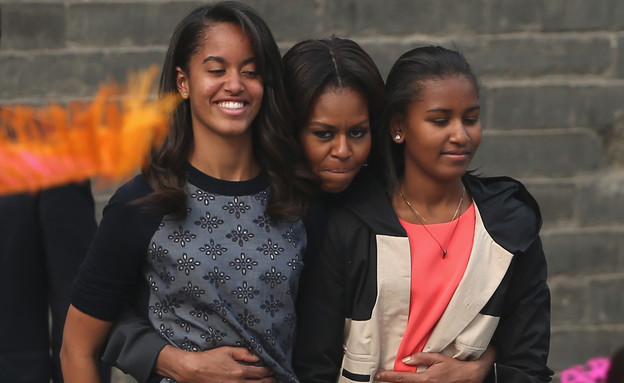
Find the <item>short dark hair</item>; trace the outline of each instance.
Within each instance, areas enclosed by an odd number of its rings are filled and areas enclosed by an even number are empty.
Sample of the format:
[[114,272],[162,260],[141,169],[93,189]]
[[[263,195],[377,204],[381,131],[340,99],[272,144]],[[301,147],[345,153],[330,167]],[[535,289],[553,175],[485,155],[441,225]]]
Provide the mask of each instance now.
[[392,67],[386,80],[387,102],[382,116],[380,120],[379,140],[384,162],[384,172],[389,195],[392,195],[404,170],[404,146],[394,142],[391,137],[391,122],[397,115],[405,117],[410,104],[421,100],[424,81],[447,78],[457,76],[464,76],[473,84],[477,93],[479,92],[479,84],[477,79],[466,59],[460,52],[440,46],[431,45],[411,49],[399,57]]
[[[369,118],[373,130],[374,123],[380,116],[386,100],[383,78],[371,57],[365,52],[361,46],[352,40],[333,36],[328,39],[306,40],[298,43],[285,53],[283,58],[284,66],[284,82],[288,98],[294,111],[295,116],[293,128],[296,138],[306,123],[318,98],[327,90],[333,88],[349,88],[362,94],[367,101]],[[367,161],[374,164],[379,155],[375,138]]]

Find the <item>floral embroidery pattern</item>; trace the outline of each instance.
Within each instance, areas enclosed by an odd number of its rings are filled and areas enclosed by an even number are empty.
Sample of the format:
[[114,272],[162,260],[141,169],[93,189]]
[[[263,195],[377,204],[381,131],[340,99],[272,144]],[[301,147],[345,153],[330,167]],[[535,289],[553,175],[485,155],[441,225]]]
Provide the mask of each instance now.
[[199,286],[195,285],[194,286],[190,280],[187,284],[187,286],[183,287],[183,294],[189,297],[193,298],[197,298],[201,297],[201,295],[205,294],[205,290],[201,289]]
[[260,202],[262,206],[265,206],[267,201],[268,201],[268,193],[265,191],[261,191],[254,196],[255,199]]
[[202,278],[206,280],[207,280],[217,288],[225,284],[229,279],[230,281],[230,277],[224,273],[225,272],[219,270],[218,267],[213,267],[215,268]]
[[258,266],[258,262],[253,260],[252,258],[247,258],[245,253],[241,253],[240,256],[229,263],[230,266],[234,267],[234,270],[241,271],[243,275],[247,275],[246,274],[248,270],[252,270],[254,266]]
[[273,295],[271,295],[269,299],[270,300],[265,300],[263,304],[260,307],[270,314],[271,317],[274,317],[277,312],[284,306],[279,300],[280,299],[275,299]]
[[287,278],[281,271],[277,271],[276,267],[271,267],[270,271],[265,272],[260,278],[260,280],[261,280],[267,284],[272,288],[274,288],[281,283],[287,280]]
[[179,229],[175,231],[171,234],[167,238],[173,241],[171,242],[178,243],[183,247],[192,240],[196,238],[196,235],[187,230],[186,230],[181,226],[179,226]]
[[287,233],[282,234],[282,238],[283,238],[288,242],[292,244],[294,248],[297,248],[298,244],[297,240],[297,236],[294,231],[292,227],[286,232]]
[[152,242],[149,249],[148,250],[148,257],[151,259],[156,260],[159,262],[163,262],[163,259],[168,255],[169,251],[161,246],[157,246],[154,242]]
[[200,217],[199,220],[193,223],[203,229],[205,229],[212,234],[214,228],[216,229],[225,222],[216,216],[211,216],[210,212],[207,212],[204,217]]
[[280,255],[284,250],[279,244],[275,243],[273,243],[271,239],[267,239],[269,240],[256,249],[261,252],[266,256],[268,256],[273,260],[274,260],[276,256]]
[[247,281],[244,281],[241,286],[238,286],[234,291],[233,289],[232,294],[236,296],[236,298],[240,299],[246,304],[250,301],[248,300],[255,298],[260,292],[253,286],[248,285]]
[[243,214],[250,210],[251,206],[246,204],[245,202],[241,200],[240,201],[238,197],[234,197],[234,199],[223,206],[223,210],[226,210],[229,214],[234,214],[237,219]]
[[215,200],[215,196],[211,194],[207,193],[200,189],[196,189],[195,192],[191,193],[191,197],[201,202],[206,206],[210,205],[210,201],[214,201]]
[[183,329],[184,329],[186,333],[189,333],[191,328],[190,324],[186,321],[182,319],[176,319],[175,322],[177,324]]
[[185,253],[183,253],[182,258],[178,259],[177,262],[176,266],[179,271],[184,271],[185,275],[189,275],[192,270],[196,270],[194,269],[201,264],[201,262],[191,257],[190,257]]
[[195,305],[194,309],[189,312],[190,315],[194,317],[200,318],[206,321],[208,321],[210,316],[211,315],[215,314],[214,310],[207,305],[203,304],[200,304],[196,306]]
[[212,327],[208,327],[208,331],[204,333],[201,334],[201,338],[207,343],[209,343],[213,346],[215,346],[227,336],[227,334],[215,329]]
[[169,287],[171,283],[171,282],[175,281],[175,277],[172,275],[170,271],[165,268],[163,268],[161,272],[159,274],[160,279],[164,282],[167,287]]
[[215,243],[213,239],[210,239],[209,244],[205,244],[201,247],[198,249],[206,255],[210,257],[214,260],[216,260],[218,255],[219,256],[220,256],[224,254],[228,249],[222,246],[221,244]]
[[246,309],[245,308],[244,313],[236,315],[240,323],[242,323],[244,328],[246,329],[254,326],[260,323],[260,319],[252,313]]
[[298,259],[300,258],[292,258],[288,263],[287,261],[287,265],[293,269],[291,270],[300,270],[301,268],[301,261]]
[[237,225],[236,230],[233,230],[228,234],[225,237],[232,240],[232,242],[238,242],[238,245],[242,247],[244,242],[248,241],[254,237],[254,234],[249,232],[249,230],[245,229],[243,229],[241,225]]
[[258,227],[262,229],[262,228],[267,232],[265,233],[270,233],[271,227],[271,225],[270,218],[265,215],[259,215],[255,220],[254,218],[253,223],[257,225]]
[[174,336],[174,333],[172,329],[168,327],[166,327],[162,322],[159,327],[159,333],[165,338],[169,338]]

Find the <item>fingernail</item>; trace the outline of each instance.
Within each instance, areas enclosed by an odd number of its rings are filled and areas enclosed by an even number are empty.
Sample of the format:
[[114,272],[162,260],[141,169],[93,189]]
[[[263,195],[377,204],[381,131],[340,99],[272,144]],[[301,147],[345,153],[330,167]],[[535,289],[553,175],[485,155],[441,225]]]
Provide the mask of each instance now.
[[380,380],[381,378],[380,373],[379,375],[378,373],[374,375],[374,380]]
[[407,363],[411,361],[412,360],[412,356],[409,356],[402,359],[403,364],[404,363]]

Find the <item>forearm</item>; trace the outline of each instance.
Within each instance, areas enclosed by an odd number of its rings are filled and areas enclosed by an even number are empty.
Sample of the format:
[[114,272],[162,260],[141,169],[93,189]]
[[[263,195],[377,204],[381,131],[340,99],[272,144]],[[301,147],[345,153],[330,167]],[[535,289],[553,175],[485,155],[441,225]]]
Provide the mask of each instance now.
[[60,356],[63,376],[65,383],[80,383],[87,382],[100,383],[100,379],[97,364],[97,357],[86,355],[76,355],[70,351],[66,351],[66,347],[62,347]]
[[483,382],[493,368],[496,358],[496,351],[494,346],[491,343],[487,348],[485,352],[477,359],[469,363],[469,367],[471,368],[471,374],[472,378],[471,381],[476,382]]
[[157,358],[154,369],[156,373],[173,379],[181,382],[183,372],[179,369],[186,365],[184,358],[187,351],[179,349],[170,345],[166,345],[161,350]]
[[99,352],[110,327],[111,323],[90,316],[78,310],[72,305],[70,305],[66,319],[63,337],[63,342],[60,353],[61,362],[63,375],[66,383],[99,382],[98,366]]

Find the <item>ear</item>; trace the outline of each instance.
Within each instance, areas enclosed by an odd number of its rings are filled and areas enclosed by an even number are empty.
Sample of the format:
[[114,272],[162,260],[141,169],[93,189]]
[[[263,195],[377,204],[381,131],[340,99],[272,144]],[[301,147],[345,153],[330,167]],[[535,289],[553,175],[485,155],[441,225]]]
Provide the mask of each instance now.
[[176,81],[178,91],[183,98],[184,99],[188,99],[189,95],[188,81],[188,77],[180,67],[176,67],[177,74]]
[[389,128],[391,136],[393,141],[400,144],[404,142],[403,119],[399,114],[395,114],[390,120]]

